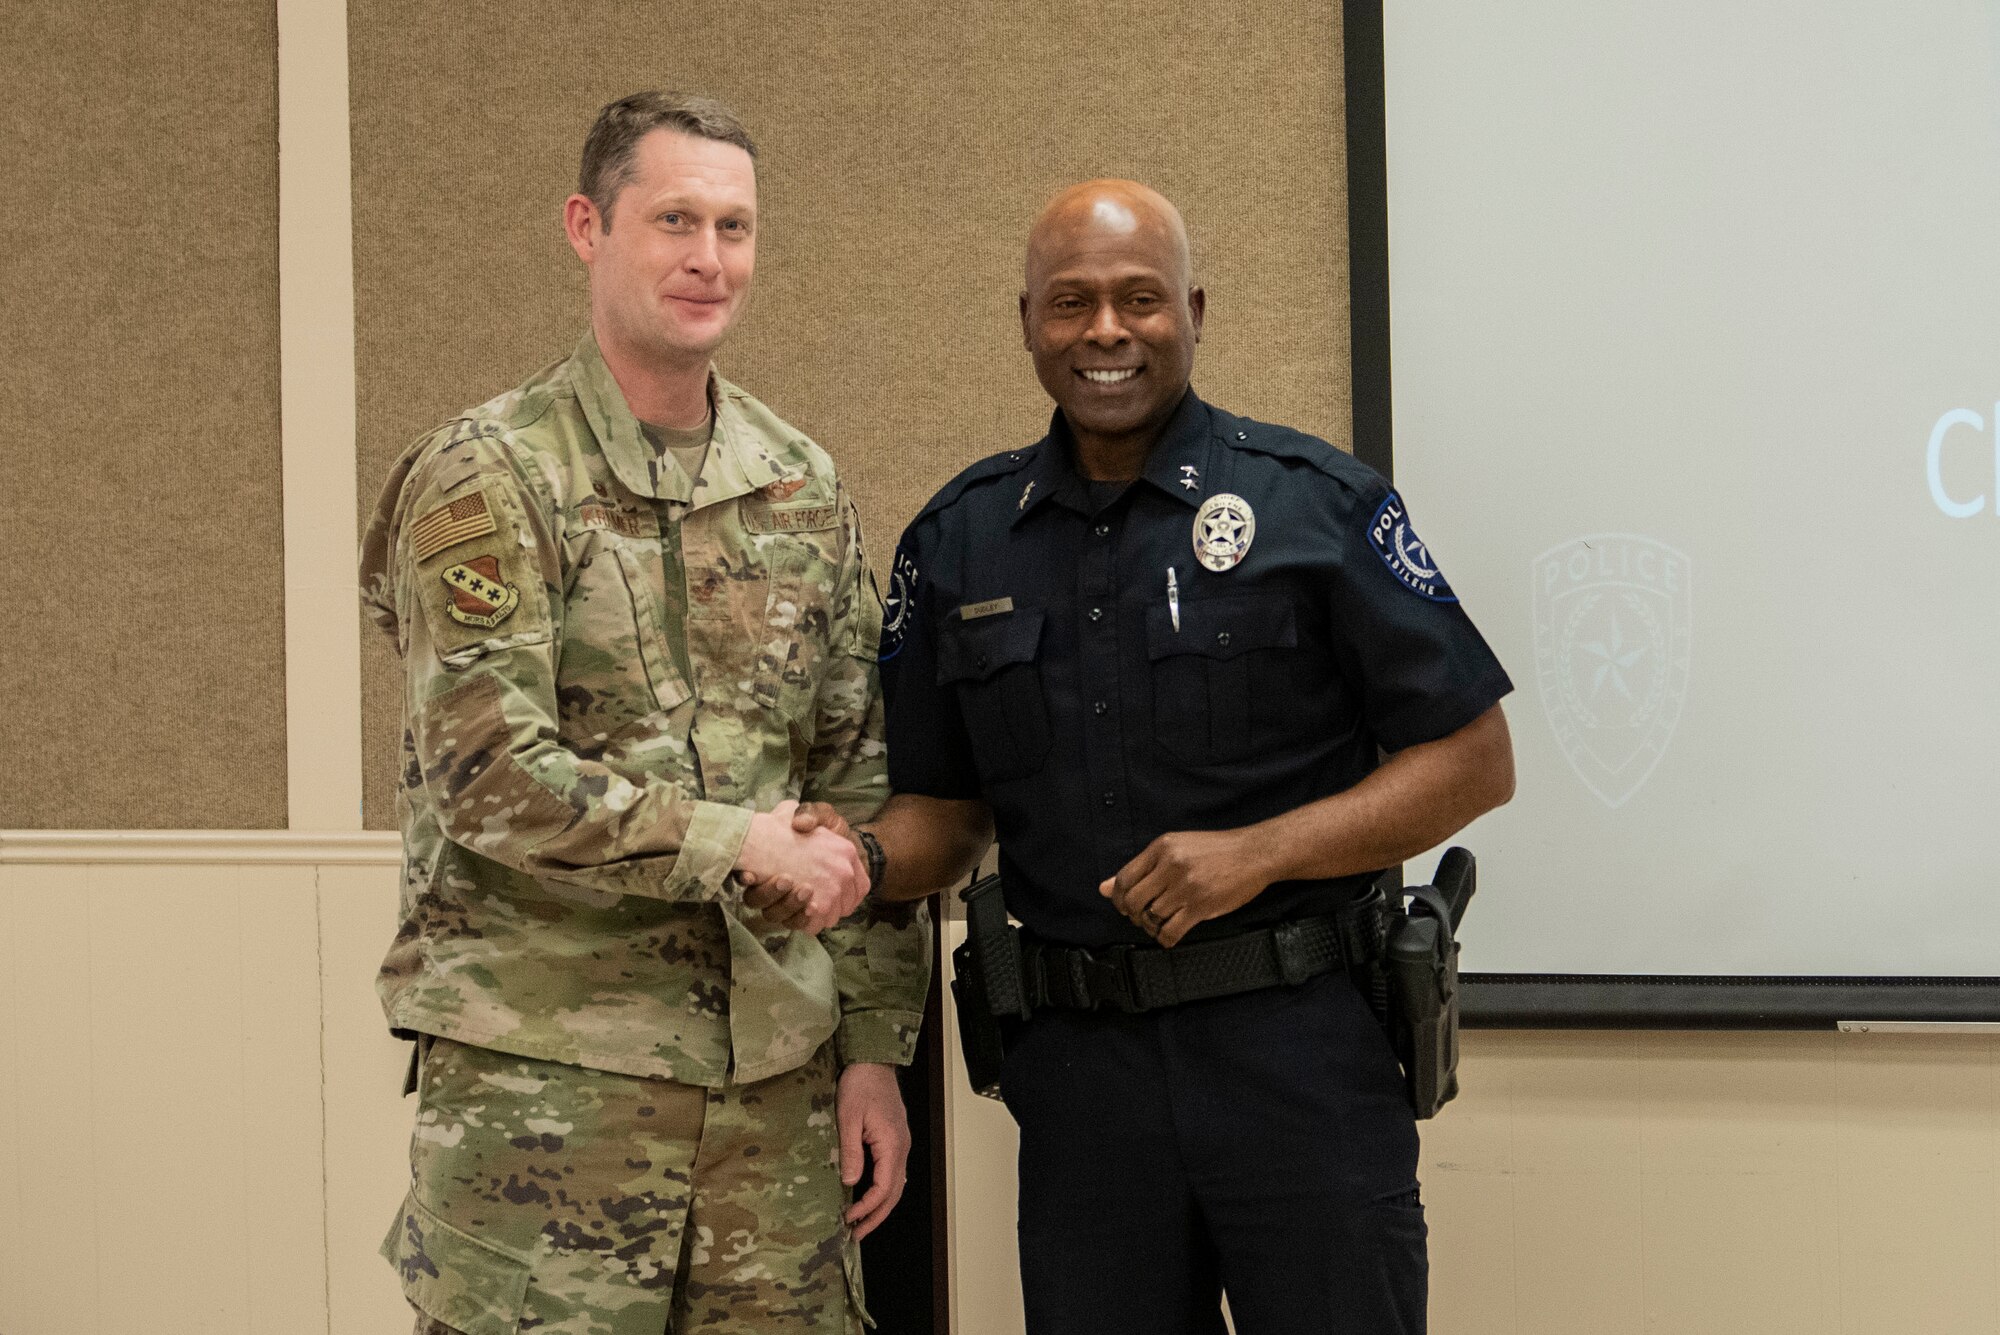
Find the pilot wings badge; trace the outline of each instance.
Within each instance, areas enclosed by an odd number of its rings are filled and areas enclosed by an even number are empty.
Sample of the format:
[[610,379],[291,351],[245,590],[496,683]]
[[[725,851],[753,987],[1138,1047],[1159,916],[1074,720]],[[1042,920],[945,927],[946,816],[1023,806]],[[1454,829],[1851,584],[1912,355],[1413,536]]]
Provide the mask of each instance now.
[[1542,554],[1532,564],[1535,657],[1542,704],[1563,754],[1586,787],[1610,808],[1620,807],[1638,791],[1661,761],[1677,725],[1687,693],[1691,631],[1690,561],[1683,553],[1658,541],[1635,534],[1597,534],[1573,539]]

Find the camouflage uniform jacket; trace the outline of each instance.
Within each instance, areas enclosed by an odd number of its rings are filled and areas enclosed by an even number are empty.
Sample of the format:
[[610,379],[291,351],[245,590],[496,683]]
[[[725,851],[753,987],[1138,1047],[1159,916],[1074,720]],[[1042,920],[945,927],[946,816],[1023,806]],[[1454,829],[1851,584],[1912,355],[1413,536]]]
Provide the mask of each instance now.
[[887,794],[876,649],[882,615],[853,508],[826,453],[747,394],[712,374],[715,435],[698,481],[650,446],[588,333],[572,356],[418,441],[393,469],[362,545],[363,601],[396,642],[405,666],[403,772],[397,803],[405,850],[401,925],[378,982],[391,1025],[533,1058],[712,1087],[766,1078],[801,1065],[831,1036],[842,1061],[909,1061],[930,973],[927,915],[873,901],[819,938],[775,928],[743,905],[734,867],[752,814],[790,798],[826,800],[855,821],[872,814]]

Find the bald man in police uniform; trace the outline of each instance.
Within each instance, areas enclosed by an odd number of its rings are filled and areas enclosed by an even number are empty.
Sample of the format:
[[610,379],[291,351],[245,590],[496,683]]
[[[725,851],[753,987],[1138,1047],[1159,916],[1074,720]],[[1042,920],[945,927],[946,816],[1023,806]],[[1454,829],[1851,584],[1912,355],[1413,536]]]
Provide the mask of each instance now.
[[882,658],[889,703],[891,802],[869,827],[878,895],[920,896],[960,874],[997,828],[1007,909],[1024,925],[1032,1014],[1007,1054],[1001,1090],[1020,1127],[1020,1247],[1030,1335],[1218,1335],[1225,1291],[1240,1335],[1380,1335],[1424,1329],[1427,1267],[1414,1120],[1388,1040],[1347,971],[1363,948],[1341,931],[1379,872],[1442,842],[1513,793],[1511,743],[1498,702],[1511,687],[1384,479],[1328,442],[1211,407],[1189,387],[1205,311],[1178,211],[1154,191],[1130,181],[1090,181],[1058,194],[1032,228],[1020,309],[1025,343],[1056,410],[1043,440],[978,462],[938,492],[903,535],[892,576]]

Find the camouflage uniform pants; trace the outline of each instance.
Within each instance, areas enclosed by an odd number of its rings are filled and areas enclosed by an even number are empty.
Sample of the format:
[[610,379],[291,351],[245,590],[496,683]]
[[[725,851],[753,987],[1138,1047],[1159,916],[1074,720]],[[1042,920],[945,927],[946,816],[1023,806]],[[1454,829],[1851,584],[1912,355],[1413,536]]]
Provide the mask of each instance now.
[[661,1335],[698,1330],[721,1335],[810,1332],[858,1335],[864,1319],[857,1250],[840,1219],[848,1197],[838,1178],[834,1057],[826,1045],[803,1068],[753,1084],[711,1089],[526,1059],[441,1039],[429,1040],[421,1071],[411,1191],[383,1248],[419,1314],[418,1335]]

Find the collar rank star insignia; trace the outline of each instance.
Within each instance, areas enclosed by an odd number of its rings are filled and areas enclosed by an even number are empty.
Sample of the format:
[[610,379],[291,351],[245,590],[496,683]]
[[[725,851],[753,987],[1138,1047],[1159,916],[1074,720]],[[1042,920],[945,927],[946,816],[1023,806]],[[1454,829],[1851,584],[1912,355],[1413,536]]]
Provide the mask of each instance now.
[[1199,563],[1208,570],[1219,573],[1226,572],[1238,564],[1249,550],[1255,534],[1255,516],[1248,502],[1233,493],[1219,493],[1205,500],[1197,512],[1193,527],[1193,548]]
[[1191,491],[1198,490],[1199,473],[1194,465],[1181,465],[1180,470],[1183,475],[1179,484]]
[[519,605],[519,592],[517,586],[501,581],[498,556],[484,555],[450,567],[441,573],[441,578],[451,591],[452,603],[445,609],[454,620],[467,625],[489,629],[502,623]]

